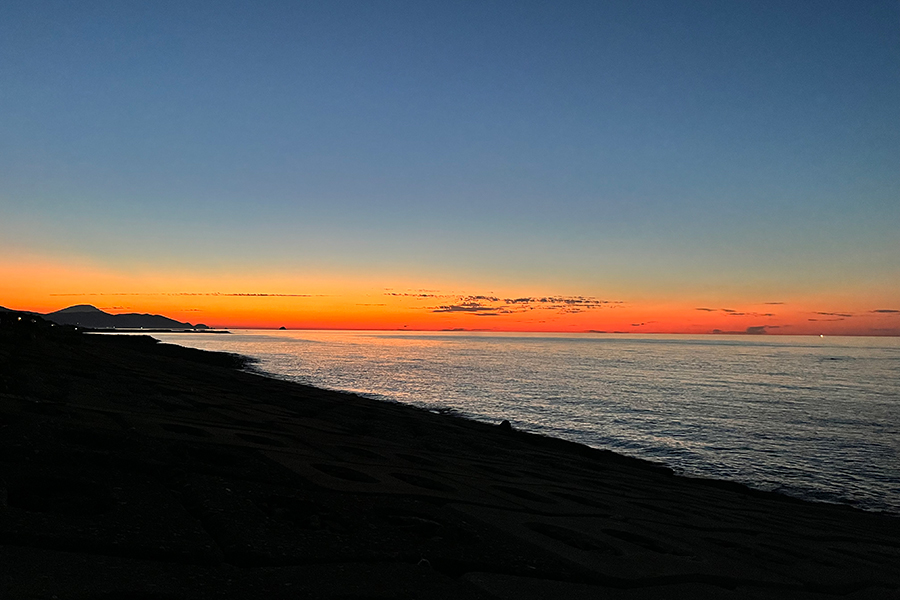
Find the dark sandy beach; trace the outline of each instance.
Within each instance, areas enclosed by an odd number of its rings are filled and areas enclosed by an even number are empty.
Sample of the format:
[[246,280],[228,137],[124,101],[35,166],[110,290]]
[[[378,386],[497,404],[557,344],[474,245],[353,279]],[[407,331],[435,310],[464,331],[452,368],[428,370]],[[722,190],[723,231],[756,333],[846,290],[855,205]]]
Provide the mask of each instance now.
[[148,337],[86,335],[27,316],[0,314],[0,598],[80,599],[261,598],[568,598],[900,598],[900,518],[755,492],[736,484],[676,477],[662,467],[600,450],[417,409],[271,379],[242,371],[240,358],[160,344]]

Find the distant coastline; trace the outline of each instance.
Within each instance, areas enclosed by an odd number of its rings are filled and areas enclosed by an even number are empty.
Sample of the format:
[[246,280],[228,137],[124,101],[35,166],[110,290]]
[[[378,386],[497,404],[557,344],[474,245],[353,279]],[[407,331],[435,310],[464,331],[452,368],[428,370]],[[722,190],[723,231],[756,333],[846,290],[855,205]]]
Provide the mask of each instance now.
[[68,325],[78,327],[86,331],[125,332],[172,332],[179,331],[202,332],[212,329],[204,324],[192,324],[188,322],[182,322],[157,314],[135,313],[110,314],[92,305],[83,304],[73,306],[46,314],[28,311],[21,311],[29,314],[36,315],[58,325]]
[[81,330],[87,333],[109,333],[132,334],[167,333],[213,334],[231,334],[231,331],[224,329],[174,329],[152,328],[81,328]]

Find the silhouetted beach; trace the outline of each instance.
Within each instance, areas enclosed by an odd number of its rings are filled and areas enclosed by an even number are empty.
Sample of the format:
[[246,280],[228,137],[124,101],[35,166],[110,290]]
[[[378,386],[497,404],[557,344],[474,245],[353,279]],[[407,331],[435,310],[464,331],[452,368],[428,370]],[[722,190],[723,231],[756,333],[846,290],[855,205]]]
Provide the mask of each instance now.
[[900,519],[841,506],[809,503],[724,482],[682,478],[657,465],[572,443],[396,404],[270,379],[242,371],[242,357],[161,344],[149,337],[88,335],[23,314],[0,313],[0,580],[0,597],[7,598],[597,598],[818,598],[894,598],[900,589]]

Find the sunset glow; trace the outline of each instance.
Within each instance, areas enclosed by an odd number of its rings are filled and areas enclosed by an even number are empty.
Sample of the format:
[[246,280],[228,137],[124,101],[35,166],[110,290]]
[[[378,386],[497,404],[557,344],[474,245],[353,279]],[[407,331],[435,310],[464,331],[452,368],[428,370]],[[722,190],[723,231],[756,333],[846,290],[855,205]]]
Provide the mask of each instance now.
[[764,301],[698,295],[698,301],[636,301],[627,297],[567,296],[540,290],[533,294],[469,291],[356,286],[333,281],[318,282],[308,279],[296,284],[275,278],[269,283],[263,278],[173,276],[157,274],[129,275],[78,265],[32,261],[0,266],[0,292],[7,308],[47,313],[77,304],[90,304],[112,314],[133,313],[163,314],[177,320],[220,328],[364,329],[531,331],[630,333],[729,333],[818,335],[900,335],[900,312],[886,304],[851,302],[846,299],[806,297]]

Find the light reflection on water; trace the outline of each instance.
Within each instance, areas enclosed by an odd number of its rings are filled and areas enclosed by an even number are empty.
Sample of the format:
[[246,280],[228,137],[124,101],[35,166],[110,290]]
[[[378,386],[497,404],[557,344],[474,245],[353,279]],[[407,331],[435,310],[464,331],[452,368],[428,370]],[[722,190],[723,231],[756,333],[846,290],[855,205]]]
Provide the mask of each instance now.
[[813,338],[801,337],[584,335],[439,332],[431,333],[335,331],[238,331],[231,335],[191,334],[153,334],[163,341],[207,349],[235,352],[257,358],[255,369],[299,382],[437,409],[451,409],[465,416],[493,422],[508,419],[516,427],[663,462],[685,474],[741,481],[762,489],[779,489],[802,497],[848,502],[867,509],[900,511],[900,338]]

